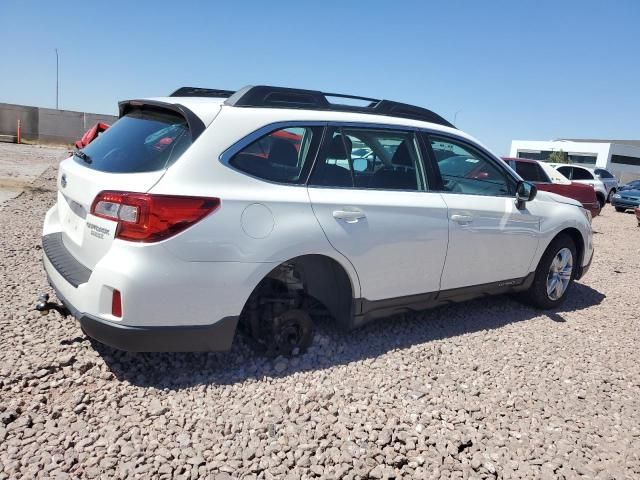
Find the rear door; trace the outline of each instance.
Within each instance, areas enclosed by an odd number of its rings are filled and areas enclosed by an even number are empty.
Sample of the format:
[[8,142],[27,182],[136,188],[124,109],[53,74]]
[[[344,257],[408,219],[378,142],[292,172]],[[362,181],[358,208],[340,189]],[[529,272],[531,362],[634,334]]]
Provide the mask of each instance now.
[[447,257],[441,281],[441,290],[446,290],[520,279],[528,274],[531,261],[538,245],[540,218],[528,209],[518,210],[515,205],[515,194],[516,180],[503,169],[501,163],[462,139],[430,135],[425,137],[425,141],[430,148],[442,181],[442,196],[448,208],[449,230],[449,243]]
[[439,193],[430,192],[420,155],[416,136],[412,132],[393,129],[353,128],[335,128],[328,129],[308,184],[308,192],[315,215],[332,246],[352,263],[359,277],[363,299],[377,300],[438,291],[446,253],[448,233],[446,207]]
[[140,105],[132,109],[105,132],[78,153],[61,163],[58,178],[58,198],[57,207],[63,243],[73,256],[86,266],[92,268],[107,251],[113,240],[117,223],[90,214],[91,204],[99,192],[106,190],[145,192],[155,185],[170,165],[192,144],[192,133],[187,121],[178,113],[156,107],[152,108]]

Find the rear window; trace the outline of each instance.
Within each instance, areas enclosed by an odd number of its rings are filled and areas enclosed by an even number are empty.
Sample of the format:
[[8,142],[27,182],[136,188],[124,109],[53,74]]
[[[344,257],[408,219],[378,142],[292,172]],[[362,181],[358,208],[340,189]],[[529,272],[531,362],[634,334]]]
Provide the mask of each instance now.
[[290,127],[271,132],[243,148],[230,159],[229,163],[236,168],[251,175],[268,181],[295,184],[303,183],[311,165],[313,154],[317,148],[321,138],[322,127]]
[[191,137],[187,121],[181,116],[171,112],[146,109],[138,109],[132,111],[121,118],[95,140],[82,150],[86,155],[84,160],[78,156],[74,156],[75,160],[91,169],[114,173],[136,173],[163,170],[173,163],[191,144]]
[[539,182],[548,183],[549,181],[546,175],[538,165],[537,163],[530,162],[516,161],[516,171],[525,181],[534,182]]

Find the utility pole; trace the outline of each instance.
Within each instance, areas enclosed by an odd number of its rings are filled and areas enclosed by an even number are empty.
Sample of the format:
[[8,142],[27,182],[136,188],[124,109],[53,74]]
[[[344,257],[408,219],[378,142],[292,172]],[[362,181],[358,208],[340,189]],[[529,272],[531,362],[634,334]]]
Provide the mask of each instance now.
[[59,57],[58,50],[56,47],[55,51],[56,55],[56,109],[59,109]]

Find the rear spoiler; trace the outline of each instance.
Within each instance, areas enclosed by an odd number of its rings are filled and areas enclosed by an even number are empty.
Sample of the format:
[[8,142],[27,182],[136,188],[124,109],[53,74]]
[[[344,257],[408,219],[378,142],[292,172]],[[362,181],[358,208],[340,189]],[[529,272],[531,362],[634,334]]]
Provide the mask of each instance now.
[[191,135],[192,141],[195,141],[205,129],[205,125],[199,117],[184,105],[153,100],[143,100],[135,99],[133,100],[127,100],[119,102],[119,117],[121,118],[132,110],[138,108],[145,108],[153,110],[167,110],[180,114],[187,122]]

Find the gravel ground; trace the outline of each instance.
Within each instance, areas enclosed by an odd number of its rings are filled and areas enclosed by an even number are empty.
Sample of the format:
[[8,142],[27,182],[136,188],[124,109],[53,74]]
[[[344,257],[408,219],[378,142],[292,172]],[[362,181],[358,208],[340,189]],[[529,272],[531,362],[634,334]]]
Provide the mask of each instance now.
[[592,268],[560,310],[541,314],[504,296],[486,299],[378,322],[343,337],[323,324],[313,349],[300,358],[268,360],[254,356],[241,338],[227,354],[126,354],[87,340],[74,320],[31,312],[37,292],[48,290],[41,267],[40,230],[44,212],[53,203],[55,170],[51,168],[29,189],[0,208],[1,285],[4,303],[0,308],[0,479],[43,477],[72,478],[362,478],[581,478],[615,479],[640,478],[640,332],[638,325],[640,302],[640,231],[632,215],[618,214],[609,206],[594,220],[596,255]]
[[7,200],[17,196],[24,190],[30,188],[32,182],[48,168],[56,164],[68,154],[70,147],[16,145],[5,143],[0,143],[0,206]]

